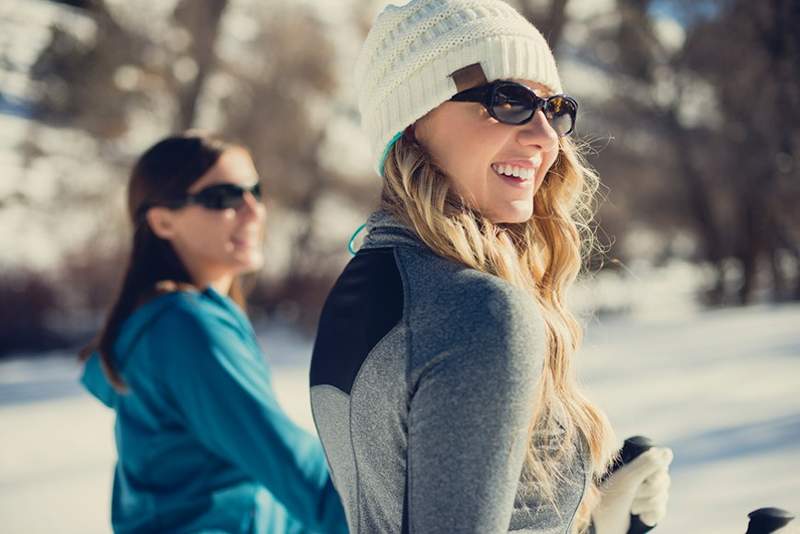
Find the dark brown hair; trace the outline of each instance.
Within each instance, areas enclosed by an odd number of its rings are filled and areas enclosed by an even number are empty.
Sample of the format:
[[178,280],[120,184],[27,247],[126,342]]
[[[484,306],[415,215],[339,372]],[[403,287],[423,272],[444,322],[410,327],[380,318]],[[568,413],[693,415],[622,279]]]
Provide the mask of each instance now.
[[[128,183],[127,198],[128,212],[133,228],[132,248],[116,299],[111,307],[103,327],[94,340],[80,352],[81,361],[88,359],[93,352],[98,351],[105,374],[116,390],[125,391],[126,386],[112,358],[113,346],[123,322],[135,309],[159,294],[179,289],[196,289],[188,272],[170,242],[157,236],[146,221],[145,214],[149,206],[166,205],[182,197],[191,186],[211,169],[225,150],[242,147],[205,132],[189,131],[162,139],[143,153],[133,167]],[[244,310],[245,304],[241,280],[237,275],[232,284],[228,295]]]

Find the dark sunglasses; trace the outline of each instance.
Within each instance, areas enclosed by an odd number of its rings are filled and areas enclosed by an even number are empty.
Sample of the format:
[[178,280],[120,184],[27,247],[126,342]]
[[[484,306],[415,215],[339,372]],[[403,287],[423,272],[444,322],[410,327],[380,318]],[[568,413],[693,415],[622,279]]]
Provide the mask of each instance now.
[[198,205],[211,210],[239,209],[245,202],[244,195],[249,192],[259,202],[262,196],[260,181],[250,187],[243,187],[236,184],[228,183],[209,186],[193,194],[186,194],[172,201],[148,203],[141,206],[137,212],[137,217],[142,218],[150,207],[163,206],[172,209],[178,209],[190,205]]
[[220,184],[209,186],[193,194],[187,194],[173,201],[146,203],[140,206],[136,213],[136,223],[143,221],[149,208],[156,206],[163,206],[172,209],[178,209],[190,205],[198,205],[211,210],[223,210],[231,208],[236,209],[240,208],[245,202],[244,195],[249,192],[258,202],[262,199],[261,183],[257,182],[254,186],[244,187],[230,183]]
[[237,184],[228,183],[213,185],[207,187],[193,194],[187,194],[174,202],[168,204],[168,207],[175,209],[190,205],[198,205],[211,210],[237,209],[245,203],[244,195],[249,192],[256,200],[260,201],[262,195],[260,182],[258,182],[250,187],[243,187]]
[[547,120],[559,136],[569,135],[574,129],[578,105],[576,100],[566,95],[555,95],[542,99],[529,88],[513,81],[499,80],[484,85],[462,91],[453,96],[451,100],[461,102],[477,102],[482,104],[491,116],[501,123],[513,125],[520,125],[529,122],[538,110],[542,110]]

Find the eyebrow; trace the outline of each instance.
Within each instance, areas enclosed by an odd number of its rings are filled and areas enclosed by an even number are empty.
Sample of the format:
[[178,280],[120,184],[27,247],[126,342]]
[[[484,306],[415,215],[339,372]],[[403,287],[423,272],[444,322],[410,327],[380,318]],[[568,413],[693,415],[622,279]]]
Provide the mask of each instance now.
[[548,88],[543,86],[539,87],[540,86],[533,87],[525,85],[530,89],[538,96],[543,97],[547,97],[552,96],[556,94]]
[[537,96],[546,97],[552,96],[558,94],[551,90],[546,86],[539,84],[533,87],[527,83],[521,80],[513,80],[522,85],[533,91]]

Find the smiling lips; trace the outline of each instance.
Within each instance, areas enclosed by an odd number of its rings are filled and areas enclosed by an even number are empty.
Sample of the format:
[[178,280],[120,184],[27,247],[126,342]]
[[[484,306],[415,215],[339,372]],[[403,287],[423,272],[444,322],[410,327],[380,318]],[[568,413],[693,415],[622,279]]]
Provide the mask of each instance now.
[[537,170],[538,166],[529,160],[516,160],[494,163],[491,166],[495,173],[517,185],[524,185],[526,186],[532,182]]

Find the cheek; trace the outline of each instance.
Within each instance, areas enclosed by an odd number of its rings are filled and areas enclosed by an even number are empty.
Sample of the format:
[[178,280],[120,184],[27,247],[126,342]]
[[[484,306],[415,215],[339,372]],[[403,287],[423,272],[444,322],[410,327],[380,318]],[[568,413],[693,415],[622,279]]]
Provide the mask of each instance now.
[[181,230],[184,243],[190,248],[198,252],[207,254],[222,250],[230,238],[235,222],[235,213],[232,209],[208,213],[195,212],[182,221]]
[[543,155],[543,163],[536,175],[536,183],[534,191],[534,196],[545,186],[544,182],[547,175],[552,168],[559,155],[558,148]]
[[212,237],[215,241],[215,246],[227,247],[237,224],[236,219],[236,211],[228,209],[215,213],[215,217],[211,218],[207,223],[206,228],[208,235]]
[[550,169],[558,158],[559,154],[559,150],[557,146],[556,148],[546,153],[543,159],[545,164],[545,172],[549,171]]
[[439,138],[443,140],[431,151],[434,159],[446,173],[459,193],[468,197],[479,197],[485,186],[487,171],[492,161],[492,156],[496,151],[496,145],[501,144],[493,139],[493,132],[489,129],[477,127],[473,124],[456,125],[445,135]]

